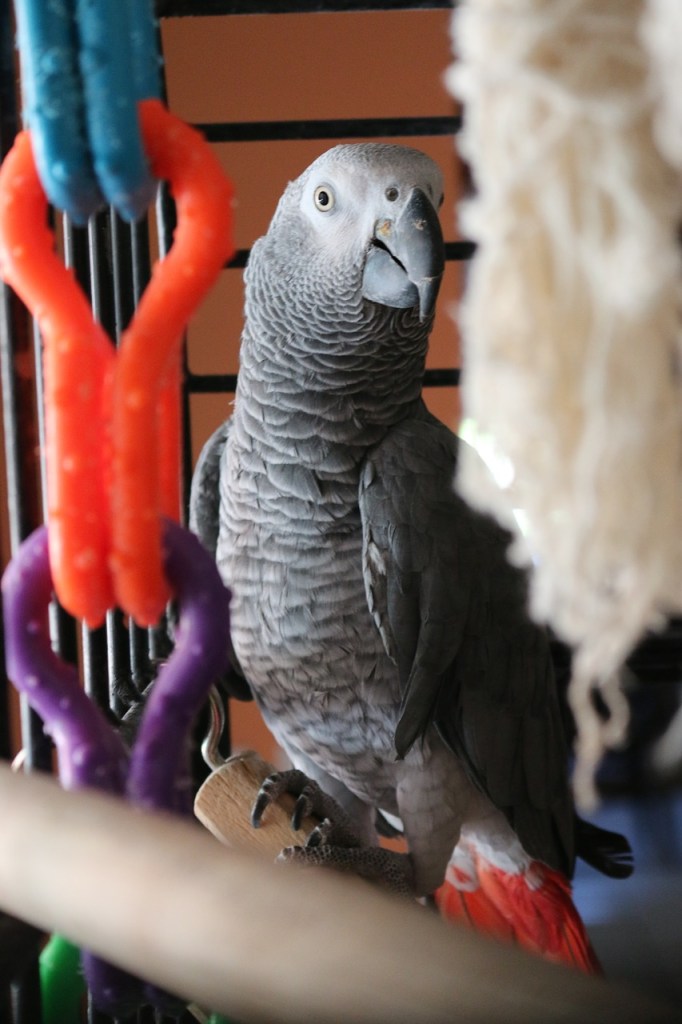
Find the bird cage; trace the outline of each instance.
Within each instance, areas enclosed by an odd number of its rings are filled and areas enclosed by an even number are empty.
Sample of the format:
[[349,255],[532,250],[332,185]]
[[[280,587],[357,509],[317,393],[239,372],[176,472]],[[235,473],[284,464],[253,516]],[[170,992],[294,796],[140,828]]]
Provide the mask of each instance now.
[[[460,114],[441,81],[450,57],[449,28],[451,0],[341,0],[156,0],[168,107],[198,128],[214,148],[236,188],[237,251],[201,312],[190,326],[184,352],[183,415],[183,498],[187,507],[192,469],[203,441],[228,414],[235,387],[242,304],[241,279],[251,242],[264,231],[282,187],[323,150],[338,141],[400,140],[428,151],[444,169],[447,186],[443,217],[448,267],[424,383],[428,405],[453,428],[457,426],[459,373],[454,308],[474,246],[457,233],[453,210],[468,181],[452,140],[460,128]],[[3,284],[1,361],[7,512],[4,523],[4,559],[44,520],[44,488],[41,355],[41,337],[18,299]],[[55,224],[65,258],[90,300],[96,317],[113,339],[119,339],[149,279],[154,258],[171,246],[175,210],[166,190],[161,190],[154,213],[131,226],[108,208],[90,219],[86,227],[76,227],[66,216]],[[117,720],[133,716],[173,644],[167,623],[145,630],[114,610],[100,629],[84,628],[55,603],[50,612],[53,643],[63,660],[80,664],[86,693]],[[37,958],[44,936],[29,926],[8,917],[0,921],[0,1020],[13,1024],[38,1024],[42,1015]],[[10,761],[21,749],[23,771],[51,772],[54,751],[40,720],[22,699],[16,707],[4,672],[0,676],[0,758]],[[0,0],[0,154],[5,157],[21,124],[11,1]],[[666,633],[641,645],[630,660],[631,671],[652,683],[676,681],[682,660],[682,631],[674,623]],[[254,715],[240,706],[231,710],[233,742],[253,744]],[[140,1024],[164,1024],[174,1019],[146,1006],[129,1019]],[[197,725],[196,783],[208,773],[197,748],[209,721],[205,714]],[[88,1004],[87,1019],[92,1024],[113,1020]],[[569,653],[557,643],[556,663],[564,673]],[[230,751],[230,728],[220,744],[224,755]],[[187,1009],[181,1024],[199,1019]]]

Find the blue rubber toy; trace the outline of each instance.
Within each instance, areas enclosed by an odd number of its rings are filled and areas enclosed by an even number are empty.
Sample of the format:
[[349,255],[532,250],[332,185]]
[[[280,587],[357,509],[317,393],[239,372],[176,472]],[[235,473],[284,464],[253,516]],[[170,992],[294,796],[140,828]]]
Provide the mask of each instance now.
[[26,122],[31,131],[40,179],[51,203],[69,214],[79,225],[108,202],[129,222],[142,216],[154,196],[155,184],[149,172],[142,145],[136,109],[139,100],[160,96],[159,61],[151,0],[15,0]]

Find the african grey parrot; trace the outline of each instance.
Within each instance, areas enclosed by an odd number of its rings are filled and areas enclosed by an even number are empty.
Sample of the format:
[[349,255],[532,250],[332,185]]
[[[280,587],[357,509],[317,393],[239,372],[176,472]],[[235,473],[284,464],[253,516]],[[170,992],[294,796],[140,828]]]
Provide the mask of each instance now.
[[[191,526],[215,555],[222,577],[232,591],[231,629],[234,654],[267,724],[295,767],[266,781],[254,811],[254,824],[282,788],[299,795],[298,814],[311,810],[328,819],[292,857],[350,869],[421,897],[438,891],[444,904],[470,900],[465,913],[474,916],[492,877],[524,882],[495,909],[502,932],[515,917],[542,916],[542,892],[547,889],[548,920],[527,944],[594,969],[594,959],[567,886],[577,852],[605,871],[627,874],[627,843],[576,821],[567,780],[567,753],[547,637],[526,616],[525,579],[505,558],[509,536],[490,519],[471,510],[453,490],[458,439],[428,412],[420,396],[427,344],[445,261],[438,211],[443,195],[442,176],[430,157],[396,144],[339,145],[319,157],[283,194],[266,235],[254,244],[246,270],[245,322],[233,416],[204,445],[191,488]],[[400,818],[410,854],[377,848],[377,811]],[[564,916],[578,936],[566,953]]]

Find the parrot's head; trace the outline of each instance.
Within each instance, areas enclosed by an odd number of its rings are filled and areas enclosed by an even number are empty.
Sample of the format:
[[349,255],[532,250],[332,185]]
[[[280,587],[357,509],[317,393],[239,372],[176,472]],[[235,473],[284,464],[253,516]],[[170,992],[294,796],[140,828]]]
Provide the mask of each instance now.
[[439,168],[427,155],[416,149],[392,144],[369,143],[337,145],[320,156],[284,192],[265,238],[254,246],[254,258],[267,258],[288,292],[288,298],[300,307],[315,306],[316,296],[333,294],[338,300],[337,310],[343,308],[356,317],[362,305],[371,313],[372,304],[397,310],[413,310],[422,324],[431,320],[444,268],[444,245],[438,214],[443,197],[443,180]]

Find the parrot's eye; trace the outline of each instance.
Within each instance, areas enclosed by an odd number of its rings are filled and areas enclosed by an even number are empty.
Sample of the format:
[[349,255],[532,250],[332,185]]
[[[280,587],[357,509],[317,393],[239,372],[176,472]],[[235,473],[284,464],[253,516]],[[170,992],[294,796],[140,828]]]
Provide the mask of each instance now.
[[317,209],[323,212],[327,212],[333,208],[335,203],[335,197],[333,191],[329,186],[324,185],[316,187],[314,194],[314,202]]
[[397,200],[399,196],[399,188],[393,186],[386,189],[385,195],[388,201],[393,202]]

